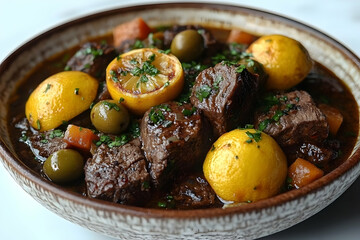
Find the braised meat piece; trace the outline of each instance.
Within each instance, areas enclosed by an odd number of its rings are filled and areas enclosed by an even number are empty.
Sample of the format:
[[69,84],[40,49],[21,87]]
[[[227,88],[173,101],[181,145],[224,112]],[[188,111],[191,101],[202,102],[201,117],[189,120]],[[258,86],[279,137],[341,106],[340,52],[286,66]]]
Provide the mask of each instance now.
[[106,67],[117,55],[115,48],[111,46],[104,43],[100,44],[92,42],[87,42],[81,46],[81,47],[69,61],[67,62],[66,69],[76,71],[81,71],[89,74],[95,78],[101,80],[105,80]]
[[297,158],[301,158],[306,160],[312,163],[321,168],[325,171],[329,171],[326,168],[332,160],[336,159],[339,155],[340,148],[340,144],[338,140],[331,139],[327,139],[322,143],[315,143],[317,144],[305,142],[300,144],[289,147],[283,148],[284,151],[287,156],[287,159],[290,164],[296,160]]
[[59,130],[49,130],[51,131],[41,132],[36,132],[32,135],[29,138],[29,145],[31,145],[31,148],[34,153],[37,157],[41,157],[45,160],[47,158],[53,153],[59,150],[63,149],[68,148],[68,144],[67,143],[63,141],[64,133],[63,131]]
[[122,146],[111,148],[104,144],[99,146],[92,158],[88,159],[84,167],[85,173],[85,178],[88,196],[107,200],[124,204],[132,204],[136,205],[142,203],[150,196],[150,176],[146,168],[146,161],[141,149],[141,144],[139,138],[137,138]]
[[176,102],[169,102],[151,108],[145,113],[141,123],[141,137],[143,144],[143,148],[146,157],[149,162],[149,171],[153,182],[156,187],[163,187],[173,179],[178,172],[184,171],[192,168],[197,164],[201,164],[211,144],[209,126],[205,118],[201,115],[201,111],[190,104],[180,104]]
[[248,121],[251,115],[251,112],[257,96],[258,88],[258,78],[245,69],[242,65],[228,65],[223,62],[217,64],[213,67],[203,70],[197,77],[191,93],[190,102],[196,107],[202,110],[204,114],[210,121],[214,129],[215,136],[218,137],[224,133],[229,131]]
[[180,206],[186,209],[191,208],[191,209],[198,208],[217,207],[221,207],[223,204],[220,202],[215,193],[209,184],[205,179],[203,175],[198,174],[194,174],[185,177],[175,184],[175,186],[171,192],[171,194],[176,202],[176,206]]
[[265,97],[262,105],[257,112],[255,116],[255,127],[274,137],[280,146],[285,147],[306,142],[311,143],[320,143],[328,137],[329,127],[325,116],[315,104],[311,96],[306,91],[293,91],[284,94],[272,95]]

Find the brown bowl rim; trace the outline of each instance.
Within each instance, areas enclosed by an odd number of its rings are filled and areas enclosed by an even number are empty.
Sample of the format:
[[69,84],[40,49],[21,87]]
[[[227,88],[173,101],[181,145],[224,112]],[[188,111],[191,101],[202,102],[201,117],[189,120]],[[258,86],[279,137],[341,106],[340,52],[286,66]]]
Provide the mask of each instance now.
[[[221,217],[221,216],[246,213],[280,205],[286,202],[297,199],[309,193],[318,191],[354,167],[360,161],[360,148],[349,158],[345,162],[328,174],[303,188],[289,191],[267,199],[237,207],[228,208],[224,209],[220,208],[196,209],[192,210],[172,210],[154,209],[123,205],[96,199],[91,199],[62,188],[44,179],[27,166],[15,155],[11,152],[5,143],[1,138],[0,145],[0,154],[6,163],[19,174],[26,178],[40,187],[64,199],[99,210],[128,215],[149,218],[172,218],[185,219]],[[179,7],[184,8],[196,8],[234,12],[254,15],[287,24],[305,31],[326,42],[330,45],[338,50],[360,68],[360,59],[353,52],[333,38],[322,32],[312,27],[293,19],[271,12],[243,6],[239,5],[232,5],[213,3],[196,2],[192,3],[184,2],[167,3],[135,5],[102,11],[72,20],[51,29],[42,33],[28,41],[19,47],[4,60],[0,65],[0,75],[4,73],[13,60],[28,48],[33,46],[39,41],[44,39],[69,27],[112,15],[123,13],[142,11],[148,9],[162,9]]]

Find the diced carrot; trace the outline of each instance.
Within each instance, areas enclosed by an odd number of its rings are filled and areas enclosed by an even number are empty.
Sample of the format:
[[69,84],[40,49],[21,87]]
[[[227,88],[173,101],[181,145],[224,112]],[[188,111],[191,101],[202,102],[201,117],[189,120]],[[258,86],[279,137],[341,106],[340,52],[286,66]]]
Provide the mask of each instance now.
[[66,133],[65,131],[64,141],[69,144],[69,145],[89,152],[93,141],[99,139],[99,137],[92,132],[92,130],[69,124],[67,128]]
[[244,44],[250,45],[252,42],[256,40],[256,37],[253,35],[243,31],[239,30],[233,29],[230,33],[227,40],[228,43],[235,42],[235,43]]
[[318,106],[319,108],[323,113],[326,117],[327,121],[329,125],[329,130],[331,134],[336,135],[343,121],[343,117],[339,110],[333,107],[326,104],[319,104]]
[[292,178],[292,183],[294,187],[299,188],[303,187],[308,184],[323,176],[324,172],[313,164],[308,161],[301,158],[297,158],[295,162],[288,167],[288,176],[291,180]]
[[151,31],[151,29],[147,24],[142,18],[136,18],[131,21],[123,23],[115,27],[113,30],[114,45],[116,46],[120,46],[123,41],[131,39],[137,39],[142,40],[146,38],[149,34]]

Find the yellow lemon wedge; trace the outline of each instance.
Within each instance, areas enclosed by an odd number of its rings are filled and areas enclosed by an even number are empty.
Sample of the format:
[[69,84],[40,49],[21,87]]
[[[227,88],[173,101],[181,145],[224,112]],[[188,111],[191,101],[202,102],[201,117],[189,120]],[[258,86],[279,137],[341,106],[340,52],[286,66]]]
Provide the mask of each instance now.
[[313,62],[307,50],[301,43],[294,39],[281,35],[267,35],[261,37],[251,44],[247,50],[247,51],[251,53],[254,59],[261,63],[264,67],[266,72],[269,76],[266,84],[268,89],[286,90],[300,83],[307,75],[312,68]]
[[287,160],[282,150],[273,138],[262,132],[252,129],[246,129],[244,130],[236,129],[222,135],[213,145],[210,151],[209,151],[203,164],[203,171],[205,177],[217,195],[224,200],[236,202],[251,202],[270,197],[279,193],[286,180],[287,172]]
[[41,83],[38,86],[31,94],[26,102],[25,111],[26,116],[31,126],[40,131],[46,131],[60,126],[64,121],[68,121],[88,109],[91,104],[94,100],[96,96],[98,87],[98,82],[96,79],[85,73],[77,71],[65,71],[53,75],[49,77]]
[[106,82],[108,90],[112,98],[117,101],[121,101],[130,111],[138,115],[142,114],[153,106],[175,99],[181,93],[184,83],[184,73],[180,62],[173,54],[167,54],[160,50],[155,48],[144,48],[130,51],[121,55],[113,60],[108,66],[106,72]]

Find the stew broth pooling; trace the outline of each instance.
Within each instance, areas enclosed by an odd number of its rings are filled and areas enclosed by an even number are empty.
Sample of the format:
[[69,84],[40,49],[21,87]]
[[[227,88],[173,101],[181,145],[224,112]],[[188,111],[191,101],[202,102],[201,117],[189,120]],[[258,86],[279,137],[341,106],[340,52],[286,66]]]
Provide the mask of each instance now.
[[[333,73],[319,64],[312,61],[303,47],[292,39],[277,35],[258,37],[239,30],[228,30],[189,25],[151,28],[140,18],[117,26],[112,35],[96,38],[45,61],[32,71],[14,95],[14,100],[10,106],[10,128],[13,143],[21,159],[45,179],[88,197],[103,199],[108,201],[145,207],[171,209],[185,209],[223,207],[222,199],[235,204],[245,204],[303,186],[329,172],[343,162],[349,155],[354,145],[358,132],[356,103],[350,92]],[[42,103],[41,110],[55,109],[59,104],[67,110],[46,120],[43,116],[35,111]],[[268,67],[268,57],[261,54],[272,52],[278,56],[277,65],[287,68],[279,73]],[[69,98],[75,98],[79,108],[67,107]],[[71,95],[60,98],[58,84]],[[84,77],[83,84],[74,84]],[[93,91],[97,91],[93,98],[89,97]],[[59,97],[55,106],[52,100]],[[37,91],[32,101],[30,95]],[[291,59],[295,55],[300,58]]]

